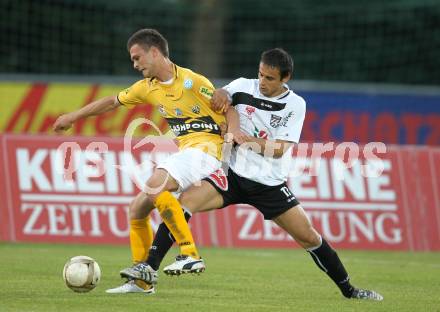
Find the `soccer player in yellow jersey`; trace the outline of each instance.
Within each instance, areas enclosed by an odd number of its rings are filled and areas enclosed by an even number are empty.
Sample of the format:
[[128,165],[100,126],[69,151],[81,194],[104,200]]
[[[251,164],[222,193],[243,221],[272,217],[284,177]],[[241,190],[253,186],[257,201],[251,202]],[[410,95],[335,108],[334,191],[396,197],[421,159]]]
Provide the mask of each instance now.
[[205,266],[199,255],[181,205],[170,192],[184,190],[194,183],[209,175],[221,166],[221,148],[223,141],[221,134],[221,126],[226,123],[225,116],[212,110],[209,102],[214,90],[212,83],[206,78],[187,69],[175,65],[169,58],[168,44],[165,38],[155,29],[142,29],[132,35],[126,43],[134,68],[142,73],[144,78],[116,95],[103,98],[93,102],[76,111],[60,116],[52,126],[57,133],[69,129],[75,121],[91,116],[95,116],[112,110],[122,105],[128,108],[143,104],[151,104],[157,107],[162,116],[166,118],[179,143],[179,152],[172,155],[157,167],[146,183],[145,189],[138,194],[130,206],[130,244],[134,263],[139,265],[133,266],[131,274],[139,274],[139,280],[130,280],[126,287],[136,287],[150,293],[155,291],[151,285],[142,284],[143,275],[158,274],[150,268],[143,265],[151,240],[145,241],[144,237],[150,235],[149,224],[146,220],[151,210],[156,207],[180,248],[180,254],[172,265],[185,272],[204,272]]

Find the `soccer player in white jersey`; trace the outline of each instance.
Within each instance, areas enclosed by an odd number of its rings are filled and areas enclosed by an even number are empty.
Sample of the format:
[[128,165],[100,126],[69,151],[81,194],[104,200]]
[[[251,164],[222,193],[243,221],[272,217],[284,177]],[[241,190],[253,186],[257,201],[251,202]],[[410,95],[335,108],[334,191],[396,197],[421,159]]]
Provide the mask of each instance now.
[[[291,56],[283,49],[273,49],[264,52],[261,57],[258,79],[239,78],[221,89],[215,91],[212,102],[215,109],[223,109],[231,104],[238,113],[236,122],[228,122],[228,132],[232,134],[236,145],[232,151],[229,170],[225,172],[221,168],[201,182],[200,186],[193,186],[184,192],[179,199],[183,206],[193,213],[221,208],[233,204],[243,203],[252,205],[262,213],[265,219],[272,220],[289,234],[305,249],[309,252],[317,266],[331,278],[346,298],[380,300],[384,298],[374,291],[357,288],[350,284],[349,276],[336,252],[313,227],[304,211],[286,183],[288,172],[284,164],[291,160],[292,149],[299,141],[305,115],[306,107],[305,101],[291,90],[286,83],[292,77],[293,63]],[[173,244],[172,237],[164,224],[161,224],[155,238],[146,263],[152,270],[158,270],[161,261]],[[185,268],[172,265],[163,268],[167,275],[178,275],[184,273]],[[146,282],[157,283],[157,274],[154,279],[147,279]]]

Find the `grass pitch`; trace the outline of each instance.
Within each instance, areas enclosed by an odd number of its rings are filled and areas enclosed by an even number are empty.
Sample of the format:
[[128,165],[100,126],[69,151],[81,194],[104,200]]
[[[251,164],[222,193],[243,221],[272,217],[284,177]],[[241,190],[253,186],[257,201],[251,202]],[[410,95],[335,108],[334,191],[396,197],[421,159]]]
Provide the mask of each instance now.
[[[300,250],[270,250],[205,248],[200,250],[207,263],[207,271],[199,276],[168,277],[161,273],[156,295],[131,294],[125,295],[112,295],[104,293],[106,289],[117,286],[122,282],[117,272],[130,264],[128,246],[60,245],[50,244],[18,244],[0,243],[0,312],[13,311],[103,311],[107,312],[120,311],[241,311],[380,311],[440,311],[440,253],[424,253],[339,251],[354,285],[375,289],[385,297],[384,302],[369,302],[344,299],[332,282],[315,265],[307,253]],[[102,280],[95,290],[84,294],[75,293],[66,287],[62,279],[62,270],[65,263],[71,256],[86,255],[96,258],[102,269]],[[178,250],[174,249],[163,263],[168,265]]]

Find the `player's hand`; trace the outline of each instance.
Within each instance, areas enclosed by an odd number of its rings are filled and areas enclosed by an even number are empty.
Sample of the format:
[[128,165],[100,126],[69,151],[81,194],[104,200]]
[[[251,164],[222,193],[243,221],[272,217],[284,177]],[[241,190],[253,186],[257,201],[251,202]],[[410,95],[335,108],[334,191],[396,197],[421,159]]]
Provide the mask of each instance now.
[[232,136],[233,141],[238,144],[242,144],[247,141],[247,139],[248,135],[240,130],[234,130],[236,131],[231,131],[228,133],[231,137]]
[[212,97],[210,101],[211,106],[215,112],[226,112],[229,107],[231,103],[229,99],[229,95],[226,90],[222,89],[216,89],[214,92]]
[[57,119],[53,125],[53,130],[57,133],[61,133],[71,128],[73,124],[73,120],[70,114],[64,114],[57,118]]

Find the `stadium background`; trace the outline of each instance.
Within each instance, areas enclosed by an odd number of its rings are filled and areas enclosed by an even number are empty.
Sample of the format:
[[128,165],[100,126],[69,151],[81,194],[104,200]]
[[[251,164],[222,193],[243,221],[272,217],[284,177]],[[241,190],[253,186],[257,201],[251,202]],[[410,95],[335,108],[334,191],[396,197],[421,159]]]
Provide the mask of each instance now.
[[[161,277],[160,291],[147,305],[153,311],[192,311],[196,300],[201,311],[288,311],[293,306],[302,311],[438,311],[440,230],[440,4],[438,0],[336,1],[162,0],[93,0],[1,0],[0,6],[0,272],[5,282],[0,285],[0,311],[101,311],[116,310],[145,311],[144,297],[108,297],[102,291],[120,282],[116,273],[129,261],[128,244],[127,204],[137,191],[130,179],[115,167],[127,159],[131,169],[143,160],[160,158],[173,150],[166,140],[125,153],[122,138],[130,122],[139,116],[151,119],[165,132],[167,127],[156,110],[147,105],[128,111],[124,109],[78,123],[66,136],[56,136],[50,128],[58,115],[79,108],[94,99],[115,93],[139,79],[130,62],[125,46],[128,36],[139,28],[150,27],[159,29],[169,40],[172,61],[206,75],[219,87],[238,76],[255,77],[260,54],[264,49],[281,46],[292,54],[295,62],[294,79],[289,86],[307,100],[307,114],[302,135],[302,142],[361,143],[361,151],[367,143],[376,141],[386,143],[387,153],[379,155],[386,167],[380,178],[365,178],[360,173],[364,159],[346,171],[332,151],[324,154],[319,177],[299,176],[289,181],[314,224],[338,250],[356,281],[380,291],[387,299],[379,306],[334,300],[340,296],[302,251],[291,250],[296,244],[273,224],[264,221],[251,207],[240,205],[223,210],[194,216],[190,224],[210,270],[196,280],[181,279],[177,282]],[[67,258],[85,253],[96,258],[105,271],[99,289],[79,298],[63,287],[59,272]],[[78,143],[78,161],[83,170],[74,173],[73,183],[68,183],[58,171],[64,165],[55,151],[64,142]],[[108,153],[86,150],[95,141],[108,145]],[[134,173],[141,182],[151,173],[151,166]],[[150,127],[140,127],[135,134],[140,137],[154,133]],[[109,170],[102,176],[96,175],[96,167],[103,162]],[[301,160],[311,171],[314,163],[309,154]],[[153,227],[160,222],[158,215],[153,215]],[[345,180],[334,179],[342,171]]]
[[[323,2],[318,6],[302,1],[278,1],[276,6],[265,1],[189,1],[167,0],[150,2],[129,0],[125,1],[2,1],[0,5],[0,28],[2,35],[0,51],[1,124],[4,171],[1,192],[9,201],[2,206],[3,240],[34,241],[59,241],[59,234],[71,242],[126,243],[127,230],[112,230],[109,221],[101,221],[109,227],[109,235],[97,231],[91,208],[81,206],[83,217],[89,211],[89,220],[82,225],[88,232],[74,228],[73,202],[91,204],[89,195],[102,195],[103,204],[117,195],[135,194],[133,187],[113,186],[107,181],[123,179],[117,174],[99,177],[86,176],[75,186],[58,186],[51,151],[66,139],[54,137],[50,126],[61,113],[74,110],[102,96],[116,93],[139,78],[131,66],[125,45],[130,34],[143,26],[157,28],[168,38],[172,61],[205,74],[219,86],[239,76],[255,77],[259,55],[264,49],[281,46],[293,55],[295,63],[294,80],[290,82],[292,88],[307,100],[308,110],[302,136],[302,142],[354,142],[362,144],[381,142],[387,144],[388,152],[382,156],[388,163],[383,180],[361,179],[357,167],[347,171],[344,184],[337,182],[333,155],[326,154],[327,181],[294,179],[290,181],[316,225],[330,236],[338,247],[353,248],[435,250],[440,248],[440,229],[439,184],[437,180],[440,137],[440,60],[440,4],[436,1],[370,1],[368,7],[353,1]],[[79,122],[68,134],[85,149],[92,140],[105,141],[116,156],[123,148],[115,142],[123,136],[129,123],[137,117],[148,117],[165,133],[167,126],[156,109],[145,105],[129,111],[121,109],[103,116]],[[203,245],[260,246],[259,238],[268,237],[263,245],[288,248],[292,244],[287,237],[264,232],[266,228],[262,221],[243,239],[243,229],[252,217],[236,207],[218,219],[233,224],[233,228],[210,230],[215,221],[193,223]],[[120,199],[115,208],[117,219],[123,223],[128,199]],[[32,226],[29,222],[39,206],[32,206],[32,199],[42,205],[43,211]],[[154,133],[152,127],[142,126],[134,133],[140,137]],[[423,191],[410,196],[407,191],[415,188]],[[49,194],[59,197],[51,201],[42,199]],[[415,211],[419,202],[423,203],[424,209]],[[424,225],[423,231],[417,231],[419,225]],[[62,206],[50,206],[55,202]]]

